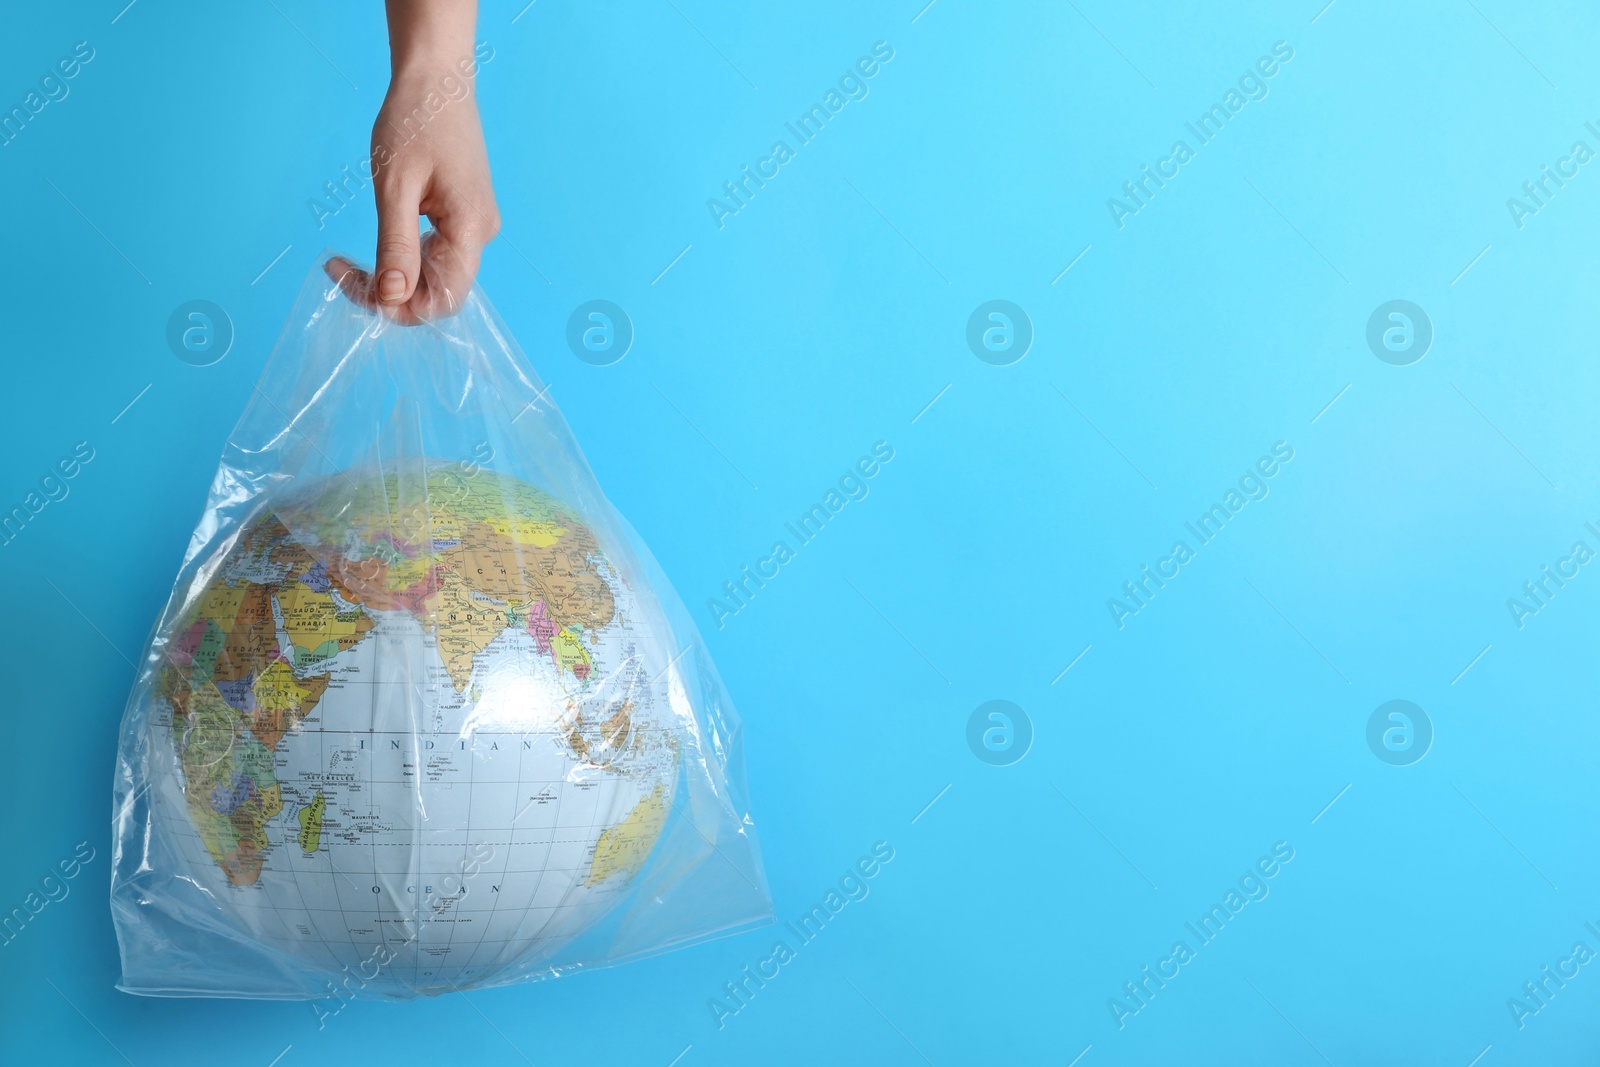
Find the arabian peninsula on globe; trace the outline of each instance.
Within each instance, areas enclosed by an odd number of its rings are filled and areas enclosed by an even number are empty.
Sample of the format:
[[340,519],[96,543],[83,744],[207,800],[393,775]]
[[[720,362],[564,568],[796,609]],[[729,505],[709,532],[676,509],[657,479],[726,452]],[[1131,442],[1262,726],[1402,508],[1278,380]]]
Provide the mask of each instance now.
[[410,476],[349,471],[293,494],[243,530],[230,552],[197,585],[166,639],[150,712],[158,774],[151,791],[176,850],[235,930],[332,973],[382,962],[383,979],[406,991],[438,992],[484,984],[532,967],[599,920],[649,859],[673,801],[679,758],[671,637],[650,592],[622,580],[594,533],[557,499],[534,486],[472,464],[429,463]]

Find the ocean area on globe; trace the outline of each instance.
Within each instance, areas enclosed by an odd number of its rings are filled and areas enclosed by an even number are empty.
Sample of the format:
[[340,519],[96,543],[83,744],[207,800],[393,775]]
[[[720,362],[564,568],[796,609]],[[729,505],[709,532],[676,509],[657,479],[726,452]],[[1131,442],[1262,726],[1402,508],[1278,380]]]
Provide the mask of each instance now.
[[488,301],[475,289],[454,317],[404,328],[348,300],[316,267],[310,275],[251,399],[226,445],[204,511],[141,662],[123,719],[114,787],[112,908],[128,993],[273,999],[406,998],[540,979],[644,956],[770,922],[771,907],[745,791],[738,718],[692,621],[637,535],[606,501],[562,417]]

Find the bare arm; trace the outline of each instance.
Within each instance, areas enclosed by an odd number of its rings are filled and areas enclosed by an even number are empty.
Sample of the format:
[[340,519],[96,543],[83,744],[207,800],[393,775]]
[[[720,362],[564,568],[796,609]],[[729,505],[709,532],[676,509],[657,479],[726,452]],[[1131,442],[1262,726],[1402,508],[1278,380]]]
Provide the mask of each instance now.
[[[478,271],[482,249],[498,232],[499,220],[475,95],[474,37],[477,0],[386,0],[391,57],[391,84],[372,131],[372,162],[378,218],[377,269],[370,276],[342,258],[331,259],[327,269],[353,298],[408,325],[448,315],[459,309]],[[434,228],[425,238],[420,235],[419,217],[426,214]]]

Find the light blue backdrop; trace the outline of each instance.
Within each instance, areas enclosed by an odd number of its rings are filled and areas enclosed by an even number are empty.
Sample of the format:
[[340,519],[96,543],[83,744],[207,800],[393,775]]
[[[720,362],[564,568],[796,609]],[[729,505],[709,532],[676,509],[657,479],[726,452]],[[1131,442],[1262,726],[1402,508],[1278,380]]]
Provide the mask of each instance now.
[[[720,1027],[708,1002],[769,951],[768,930],[605,972],[406,1005],[358,1004],[319,1024],[305,1005],[143,1000],[121,994],[106,897],[113,742],[135,657],[170,584],[220,451],[307,268],[325,245],[370,258],[375,214],[363,198],[319,225],[308,201],[362,158],[387,74],[380,4],[97,2],[18,7],[0,35],[0,107],[18,107],[79,41],[93,54],[0,149],[0,185],[9,206],[0,281],[5,361],[0,511],[18,505],[80,441],[94,456],[0,553],[6,725],[0,736],[0,912],[15,908],[82,841],[95,856],[0,954],[0,1060],[33,1063],[939,1064],[1546,1064],[1594,1062],[1600,1031],[1600,856],[1596,849],[1596,570],[1571,555],[1575,541],[1600,551],[1595,305],[1600,166],[1572,147],[1600,150],[1599,16],[1583,4],[1473,0],[1124,5],[1103,1],[729,4],[695,0],[486,2],[478,35],[494,49],[478,83],[505,224],[479,279],[562,405],[609,496],[640,530],[693,610],[746,720],[753,801],[780,919],[804,913],[877,841],[895,850],[870,889]],[[704,604],[879,440],[895,458],[756,598],[718,630]],[[567,350],[566,318],[591,298],[622,306],[637,334],[623,361],[595,368]],[[236,336],[225,359],[201,368],[176,358],[164,335],[172,309],[197,298],[223,307]],[[880,41],[894,57],[804,146],[785,130]],[[974,309],[1010,300],[1031,323],[1031,349],[994,353],[966,341]],[[1208,544],[1186,530],[1278,444],[1292,452]],[[721,228],[707,202],[781,138],[794,154]],[[1022,720],[969,748],[969,716],[988,700],[1013,701],[1032,728],[1019,761]],[[1107,607],[1146,566],[1178,571],[1146,601]],[[1402,351],[1368,345],[1368,318],[1393,299],[1420,308],[1378,323]],[[1216,904],[1230,917],[1209,943],[1188,928]],[[1223,129],[1202,144],[1192,125],[1216,103]],[[1422,709],[1407,720],[1368,720],[1391,699]]]

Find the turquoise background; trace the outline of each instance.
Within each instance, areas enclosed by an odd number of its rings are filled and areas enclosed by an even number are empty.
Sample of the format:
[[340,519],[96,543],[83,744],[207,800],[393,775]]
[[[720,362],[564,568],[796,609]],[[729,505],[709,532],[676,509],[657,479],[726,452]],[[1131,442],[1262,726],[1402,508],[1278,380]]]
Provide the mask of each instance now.
[[[720,1029],[708,1002],[769,951],[775,931],[757,931],[605,972],[412,1004],[355,1004],[319,1026],[307,1005],[136,999],[113,990],[118,966],[106,900],[114,738],[137,652],[168,591],[218,458],[305,273],[325,245],[371,259],[375,213],[362,198],[318,228],[308,201],[366,150],[388,69],[380,5],[278,0],[222,5],[117,0],[16,7],[0,40],[0,105],[9,110],[80,40],[95,57],[0,153],[0,186],[10,207],[0,281],[8,386],[0,397],[0,511],[14,507],[81,440],[95,457],[0,555],[7,728],[0,735],[0,911],[10,911],[82,840],[97,856],[0,954],[0,1060],[31,1063],[258,1064],[409,1062],[680,1064],[1590,1063],[1600,1048],[1600,967],[1585,966],[1521,1025],[1507,1002],[1583,942],[1600,951],[1595,640],[1600,581],[1587,566],[1519,629],[1506,603],[1600,524],[1595,303],[1600,163],[1589,162],[1519,227],[1506,203],[1600,124],[1599,15],[1583,4],[1472,0],[1120,5],[1106,1],[732,4],[692,0],[486,2],[478,35],[495,50],[478,84],[504,226],[479,279],[562,406],[608,494],[651,546],[698,620],[746,722],[752,801],[780,920],[808,911],[875,841],[894,848],[865,900],[851,904]],[[881,439],[895,459],[745,608],[718,630],[704,604]],[[1281,440],[1294,459],[1121,630],[1105,604]],[[895,57],[720,231],[706,204],[880,40]],[[1106,205],[1280,40],[1294,52],[1253,100],[1120,230]],[[1294,858],[1135,1015],[1107,1005],[1152,966],[1279,841]],[[567,316],[591,298],[624,307],[637,334],[625,359],[595,368],[566,347]],[[167,348],[167,316],[192,298],[223,306],[236,333],[224,360],[195,368]],[[966,345],[968,314],[995,298],[1022,306],[1035,334],[1022,361],[993,367]],[[1367,347],[1368,316],[1395,298],[1423,307],[1435,333],[1424,359],[1394,367]],[[1392,698],[1424,708],[1435,736],[1421,761],[1394,767],[1367,747],[1367,719]],[[968,716],[996,698],[1022,707],[1034,736],[1020,761],[994,767],[968,748]]]

